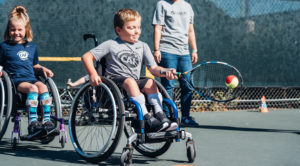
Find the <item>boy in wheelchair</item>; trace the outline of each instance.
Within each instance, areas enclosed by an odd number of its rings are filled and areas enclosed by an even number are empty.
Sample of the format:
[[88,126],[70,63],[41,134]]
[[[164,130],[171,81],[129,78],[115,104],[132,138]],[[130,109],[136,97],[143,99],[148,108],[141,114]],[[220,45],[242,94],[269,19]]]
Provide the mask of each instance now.
[[[33,37],[28,14],[23,6],[17,6],[11,11],[10,16],[5,33],[4,37],[5,41],[0,45],[0,65],[10,74],[11,78],[14,83],[17,90],[19,92],[27,94],[26,106],[28,111],[28,131],[29,135],[31,135],[41,131],[42,130],[51,131],[56,127],[50,120],[50,108],[52,103],[52,99],[49,94],[47,86],[41,82],[37,80],[34,74],[34,69],[38,69],[43,70],[45,76],[52,77],[53,75],[52,71],[38,64],[38,58],[37,47],[32,41]],[[42,120],[43,124],[38,120],[37,113],[37,108],[39,103],[39,99],[42,107],[43,112],[43,116]],[[2,76],[2,72],[0,70],[0,76]]]
[[[168,69],[158,66],[155,61],[148,45],[143,42],[138,40],[141,33],[141,16],[137,11],[130,9],[120,9],[114,16],[114,27],[115,31],[118,36],[116,39],[108,40],[84,54],[82,57],[83,64],[89,76],[91,85],[96,86],[101,83],[101,79],[94,66],[94,61],[100,62],[103,57],[106,63],[105,76],[113,80],[116,84],[124,89],[129,97],[139,103],[142,108],[143,116],[146,123],[151,130],[155,132],[175,130],[178,126],[176,122],[171,122],[162,110],[162,97],[153,79],[146,79],[140,80],[140,74],[143,62],[147,66],[150,72],[154,75],[160,77],[165,77],[168,79],[177,79],[176,73],[176,69]],[[144,94],[146,94],[149,104],[153,105],[155,113],[153,117],[147,110],[145,103],[145,98]]]

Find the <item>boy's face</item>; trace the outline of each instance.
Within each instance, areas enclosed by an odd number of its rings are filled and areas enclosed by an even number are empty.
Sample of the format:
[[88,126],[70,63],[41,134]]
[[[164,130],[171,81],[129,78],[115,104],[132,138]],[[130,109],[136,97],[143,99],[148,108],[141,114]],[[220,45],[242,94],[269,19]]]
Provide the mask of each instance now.
[[11,21],[10,23],[9,30],[9,34],[13,41],[15,43],[19,44],[24,42],[25,34],[25,24],[21,21]]
[[116,26],[116,31],[121,39],[130,43],[136,43],[138,40],[140,36],[141,32],[141,27],[140,29],[141,24],[141,20],[140,18],[133,21],[128,21],[124,23],[123,28],[117,27]]

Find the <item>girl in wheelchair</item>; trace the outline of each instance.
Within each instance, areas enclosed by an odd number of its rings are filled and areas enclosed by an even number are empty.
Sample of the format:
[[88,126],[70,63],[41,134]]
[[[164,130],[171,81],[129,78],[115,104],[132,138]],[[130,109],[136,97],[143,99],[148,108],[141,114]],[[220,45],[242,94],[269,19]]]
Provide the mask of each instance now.
[[[26,106],[29,113],[28,120],[28,133],[33,134],[38,132],[42,130],[50,131],[55,128],[54,124],[50,120],[50,108],[52,103],[52,99],[49,94],[47,86],[43,83],[37,80],[34,74],[34,69],[41,69],[46,77],[52,77],[53,75],[52,71],[38,64],[38,59],[37,46],[32,42],[33,36],[32,30],[30,24],[30,20],[25,8],[22,6],[17,6],[11,11],[9,20],[6,29],[4,37],[5,41],[0,45],[0,65],[10,74],[15,86],[19,92],[27,94]],[[37,108],[39,103],[38,100],[39,100],[42,107],[43,112],[42,123],[38,121],[37,112]],[[0,76],[2,76],[2,72],[0,70]]]
[[[171,122],[162,110],[162,96],[159,92],[158,87],[152,79],[148,79],[140,80],[140,74],[143,62],[147,66],[150,72],[154,75],[160,77],[165,77],[168,79],[177,79],[176,70],[163,68],[157,65],[149,47],[146,43],[138,40],[141,33],[141,16],[137,11],[130,9],[121,9],[114,15],[114,25],[115,31],[118,36],[116,39],[108,40],[84,54],[82,58],[83,63],[86,70],[89,75],[91,85],[96,86],[101,83],[101,79],[94,66],[94,61],[100,62],[103,57],[106,63],[105,76],[113,80],[118,85],[124,89],[129,97],[139,103],[142,108],[143,116],[147,126],[153,131],[164,131],[175,130],[178,126],[176,122]],[[153,105],[155,114],[154,117],[148,112],[145,103],[145,98],[144,94],[146,94],[149,104]],[[162,74],[162,71],[166,71],[166,74]]]

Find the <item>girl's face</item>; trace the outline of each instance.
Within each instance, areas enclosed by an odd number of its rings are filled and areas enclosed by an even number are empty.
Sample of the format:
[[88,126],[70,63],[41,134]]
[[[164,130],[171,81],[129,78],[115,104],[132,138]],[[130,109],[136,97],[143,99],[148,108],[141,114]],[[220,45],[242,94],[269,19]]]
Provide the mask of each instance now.
[[141,20],[140,18],[133,21],[128,21],[124,23],[123,28],[117,27],[116,26],[116,30],[120,38],[124,41],[126,41],[130,43],[136,43],[138,40],[140,36],[141,32],[141,27],[140,29],[141,24]]
[[20,44],[25,42],[24,37],[25,39],[25,24],[21,21],[11,21],[10,23],[9,30],[9,34],[14,43]]

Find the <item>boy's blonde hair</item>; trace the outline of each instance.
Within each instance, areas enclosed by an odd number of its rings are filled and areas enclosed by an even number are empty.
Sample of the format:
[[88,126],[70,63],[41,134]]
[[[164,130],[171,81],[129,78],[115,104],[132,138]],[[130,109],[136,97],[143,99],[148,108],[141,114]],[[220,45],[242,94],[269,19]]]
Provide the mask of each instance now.
[[138,19],[141,19],[141,17],[139,13],[138,12],[138,11],[132,9],[124,8],[122,9],[120,9],[114,16],[114,28],[119,27],[122,29],[125,22],[130,21],[134,21]]
[[4,40],[6,41],[10,40],[9,28],[11,23],[11,22],[16,21],[22,21],[25,25],[25,37],[30,43],[33,39],[33,35],[30,23],[30,20],[26,10],[25,7],[21,6],[17,6],[11,11],[9,20],[8,21],[4,36]]

